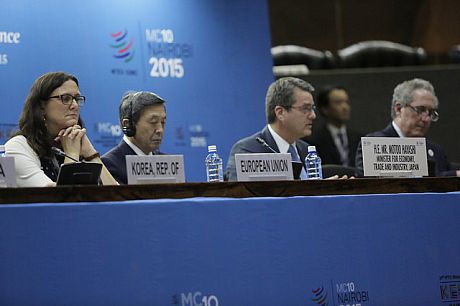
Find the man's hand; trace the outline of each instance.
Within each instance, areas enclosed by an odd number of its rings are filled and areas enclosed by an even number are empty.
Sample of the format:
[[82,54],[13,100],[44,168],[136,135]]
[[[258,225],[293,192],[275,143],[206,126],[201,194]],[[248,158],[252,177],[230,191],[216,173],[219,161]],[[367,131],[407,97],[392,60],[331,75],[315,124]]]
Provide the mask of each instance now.
[[356,177],[352,176],[348,177],[347,175],[343,175],[342,177],[337,176],[339,175],[336,175],[326,178],[327,180],[338,179],[353,179]]

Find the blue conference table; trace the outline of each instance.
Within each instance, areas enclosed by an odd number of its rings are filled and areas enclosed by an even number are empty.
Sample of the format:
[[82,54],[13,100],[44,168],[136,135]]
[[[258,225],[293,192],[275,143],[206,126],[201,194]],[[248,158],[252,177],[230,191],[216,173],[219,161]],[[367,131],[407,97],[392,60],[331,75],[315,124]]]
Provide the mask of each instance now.
[[281,197],[157,199],[114,202],[72,202],[63,204],[45,203],[0,205],[0,305],[315,305],[460,305],[460,192],[420,193]]

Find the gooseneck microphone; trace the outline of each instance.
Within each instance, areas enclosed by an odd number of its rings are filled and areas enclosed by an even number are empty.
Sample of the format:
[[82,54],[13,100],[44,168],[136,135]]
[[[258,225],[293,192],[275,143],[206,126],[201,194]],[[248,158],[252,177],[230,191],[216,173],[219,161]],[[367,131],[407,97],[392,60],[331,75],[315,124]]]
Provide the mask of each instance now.
[[268,146],[268,142],[267,144],[266,141],[260,137],[257,137],[256,140],[265,147],[267,148],[274,153],[280,153],[275,150],[269,145]]
[[51,150],[57,155],[64,157],[66,157],[76,162],[80,162],[80,161],[68,155],[63,151],[60,149],[56,147],[51,147]]

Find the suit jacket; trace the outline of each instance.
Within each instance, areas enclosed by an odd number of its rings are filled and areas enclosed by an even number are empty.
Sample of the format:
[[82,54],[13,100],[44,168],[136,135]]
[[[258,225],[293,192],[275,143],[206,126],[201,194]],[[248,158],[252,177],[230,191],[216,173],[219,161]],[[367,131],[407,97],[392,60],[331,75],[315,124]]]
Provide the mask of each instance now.
[[[457,171],[453,168],[448,160],[446,155],[441,146],[426,139],[427,159],[435,162],[435,176],[455,176]],[[369,137],[399,137],[391,122],[386,128],[380,131],[374,132],[365,136]],[[356,158],[356,176],[364,176],[363,166],[362,147],[360,142],[357,149]]]
[[[313,145],[315,145],[319,156],[320,156],[323,164],[332,164],[341,165],[342,163],[339,152],[336,146],[332,135],[330,131],[325,124],[321,126],[321,128],[313,132],[313,134],[309,137],[303,139],[309,142]],[[353,130],[347,128],[347,135],[349,152],[348,153],[348,157],[349,165],[347,166],[354,167],[355,165],[355,158],[356,150],[360,141],[361,136],[363,135]]]
[[[117,180],[119,184],[127,184],[127,177],[126,160],[125,155],[137,155],[131,147],[123,140],[117,145],[117,146],[113,148],[101,157],[102,161],[113,177]],[[159,152],[153,154],[164,154]]]
[[[273,153],[270,149],[264,146],[256,140],[258,136],[263,139],[272,149],[279,153],[279,149],[267,126],[262,131],[255,133],[255,134],[240,140],[234,144],[231,150],[227,164],[226,172],[225,174],[226,180],[232,181],[236,181],[237,178],[236,175],[235,154],[252,153]],[[296,141],[296,147],[300,157],[303,164],[305,159],[305,158],[308,153],[308,144],[301,140]]]

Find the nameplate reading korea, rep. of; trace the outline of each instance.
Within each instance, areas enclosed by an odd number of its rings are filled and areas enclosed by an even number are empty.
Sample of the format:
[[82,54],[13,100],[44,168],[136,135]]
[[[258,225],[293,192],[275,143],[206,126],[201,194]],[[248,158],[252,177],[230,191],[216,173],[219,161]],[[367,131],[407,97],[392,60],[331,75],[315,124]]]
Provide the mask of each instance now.
[[285,180],[293,180],[293,176],[291,158],[291,154],[287,153],[256,153],[252,154],[235,154],[235,158],[237,177],[237,181],[262,181]]
[[183,155],[151,155],[147,156],[131,155],[126,156],[126,161],[128,184],[145,184],[168,183],[174,183],[185,182],[184,162]]
[[0,157],[0,187],[17,187],[16,183],[15,162],[14,157],[10,156],[5,156],[7,157]]
[[426,150],[426,142],[425,138],[408,138],[386,137],[361,137],[362,146],[363,160],[364,176],[411,177],[417,177],[428,176],[428,170]]

